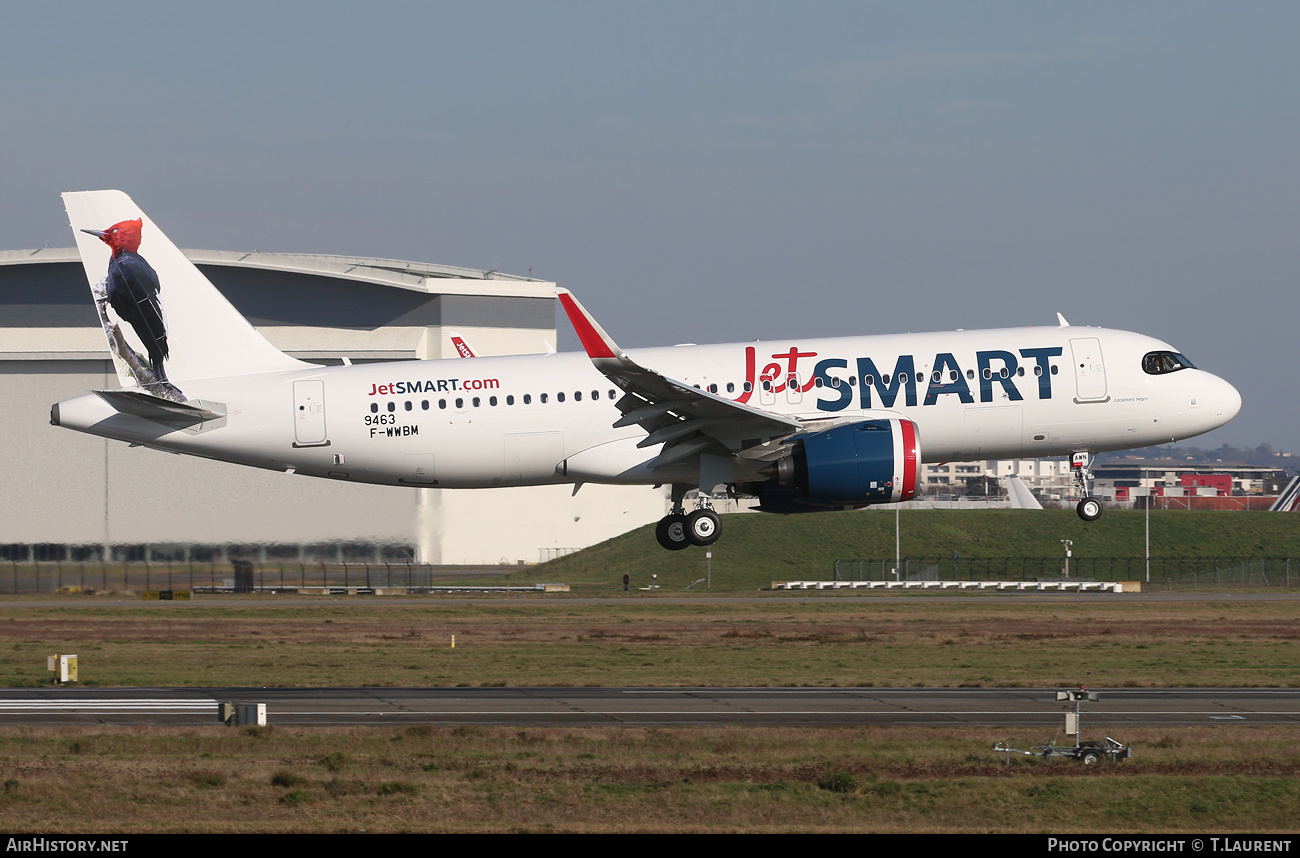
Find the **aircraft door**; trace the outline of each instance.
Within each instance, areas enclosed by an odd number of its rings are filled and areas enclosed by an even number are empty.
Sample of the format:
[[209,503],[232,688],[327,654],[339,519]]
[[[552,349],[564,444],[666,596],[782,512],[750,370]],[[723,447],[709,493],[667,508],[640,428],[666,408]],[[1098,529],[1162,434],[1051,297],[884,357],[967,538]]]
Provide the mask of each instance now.
[[790,373],[786,379],[787,386],[786,391],[787,403],[794,405],[801,404],[803,400],[800,377],[797,373]]
[[301,380],[294,382],[294,391],[295,447],[320,446],[328,445],[325,420],[324,380]]
[[557,429],[507,431],[504,440],[504,474],[507,482],[548,481],[554,477],[556,467],[564,458],[563,433]]
[[1077,393],[1076,402],[1102,402],[1107,400],[1107,384],[1100,342],[1098,338],[1076,338],[1070,339]]
[[770,406],[775,405],[776,400],[775,387],[775,382],[774,378],[764,377],[759,380],[759,404],[763,406]]

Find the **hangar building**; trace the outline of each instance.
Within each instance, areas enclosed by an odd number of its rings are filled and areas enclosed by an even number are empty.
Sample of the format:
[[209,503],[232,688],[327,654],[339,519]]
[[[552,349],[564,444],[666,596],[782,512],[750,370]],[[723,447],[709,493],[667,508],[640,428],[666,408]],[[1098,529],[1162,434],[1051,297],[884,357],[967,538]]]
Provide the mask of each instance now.
[[[50,404],[91,390],[117,388],[117,380],[76,249],[0,251],[0,450],[5,466],[5,491],[0,494],[0,553],[11,559],[128,559],[221,557],[233,548],[270,557],[340,560],[406,559],[442,565],[538,562],[609,538],[664,515],[664,493],[647,487],[584,486],[574,497],[570,486],[467,490],[372,486],[294,476],[161,452],[53,427],[49,423]],[[457,357],[448,332],[458,332],[479,356],[545,352],[555,345],[555,283],[505,274],[394,260],[316,255],[190,250],[184,252],[269,341],[294,357],[322,364]]]

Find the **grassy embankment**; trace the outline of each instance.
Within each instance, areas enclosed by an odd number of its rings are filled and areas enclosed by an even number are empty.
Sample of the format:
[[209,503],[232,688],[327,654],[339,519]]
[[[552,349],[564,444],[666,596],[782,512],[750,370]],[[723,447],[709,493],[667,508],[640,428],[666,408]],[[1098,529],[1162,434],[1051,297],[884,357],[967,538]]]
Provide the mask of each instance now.
[[[1144,557],[1145,515],[1136,511],[1108,510],[1100,520],[1086,524],[1071,510],[907,511],[900,512],[901,553],[905,557],[939,557],[941,573],[947,575],[953,550],[962,558],[1011,557],[1050,558],[1047,574],[1058,572],[1063,551],[1060,539],[1071,539],[1074,557]],[[752,590],[768,587],[773,580],[829,579],[838,559],[885,559],[894,557],[895,517],[891,512],[867,511],[790,516],[754,514],[723,516],[723,539],[712,548],[712,581],[714,590]],[[706,559],[700,548],[671,553],[658,548],[652,526],[646,526],[569,556],[512,574],[502,582],[563,581],[579,592],[614,592],[621,588],[622,574],[631,574],[634,586],[646,586],[655,573],[661,588],[679,590],[705,575]],[[1300,579],[1300,527],[1293,516],[1272,513],[1159,511],[1151,513],[1151,553],[1153,557],[1295,557],[1297,561],[1291,583]]]

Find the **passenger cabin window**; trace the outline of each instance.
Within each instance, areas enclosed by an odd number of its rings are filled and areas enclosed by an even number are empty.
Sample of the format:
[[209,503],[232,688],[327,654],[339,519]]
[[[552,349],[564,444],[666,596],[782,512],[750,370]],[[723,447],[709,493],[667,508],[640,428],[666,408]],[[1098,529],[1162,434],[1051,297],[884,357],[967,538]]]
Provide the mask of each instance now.
[[1183,369],[1196,368],[1184,355],[1172,352],[1163,351],[1161,352],[1152,352],[1145,355],[1142,360],[1142,368],[1145,373],[1154,375],[1172,373]]
[[523,394],[523,404],[527,405],[531,403],[532,399],[530,394]]
[[373,402],[370,405],[370,409],[372,413],[378,413],[378,404]]

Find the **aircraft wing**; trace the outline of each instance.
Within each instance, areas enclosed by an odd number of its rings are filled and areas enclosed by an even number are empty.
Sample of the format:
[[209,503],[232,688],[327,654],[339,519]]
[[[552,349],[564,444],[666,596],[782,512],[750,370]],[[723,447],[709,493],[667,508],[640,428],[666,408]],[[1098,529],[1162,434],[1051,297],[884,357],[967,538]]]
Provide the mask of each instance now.
[[643,447],[665,444],[663,451],[649,465],[653,468],[674,463],[718,445],[733,453],[767,439],[786,436],[803,428],[799,421],[751,407],[708,392],[641,366],[627,356],[573,296],[563,288],[557,290],[558,296],[588,355],[597,369],[625,393],[616,405],[623,414],[614,424],[615,428],[637,424],[650,433],[637,445]]

